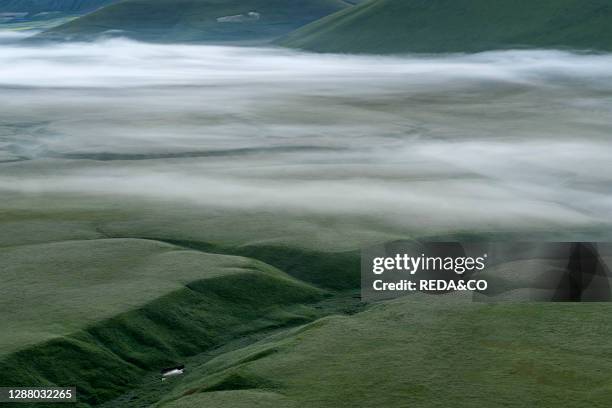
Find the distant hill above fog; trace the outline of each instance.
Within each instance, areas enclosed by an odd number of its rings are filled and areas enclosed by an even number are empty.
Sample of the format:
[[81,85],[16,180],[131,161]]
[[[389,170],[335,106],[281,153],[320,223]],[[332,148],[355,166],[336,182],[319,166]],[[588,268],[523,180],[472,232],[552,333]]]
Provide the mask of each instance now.
[[302,28],[280,41],[281,45],[308,50],[323,52],[368,53],[382,54],[416,52],[474,52],[495,49],[522,48],[562,48],[612,50],[612,0],[424,0],[372,0],[320,20]]
[[76,14],[91,11],[114,2],[115,0],[0,0],[0,12],[7,12],[37,14],[47,12],[56,12]]
[[43,34],[42,37],[54,39],[90,39],[105,35],[124,36],[140,40],[168,42],[175,41],[205,41],[213,42],[236,41],[253,41],[278,38],[302,26],[353,5],[345,0],[124,0],[57,27]]

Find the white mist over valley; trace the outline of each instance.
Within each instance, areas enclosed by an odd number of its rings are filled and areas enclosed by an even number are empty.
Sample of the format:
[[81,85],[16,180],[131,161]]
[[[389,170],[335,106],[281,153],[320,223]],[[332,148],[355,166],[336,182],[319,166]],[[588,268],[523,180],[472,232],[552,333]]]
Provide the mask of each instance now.
[[400,226],[405,231],[471,229],[589,229],[609,224],[612,214],[612,138],[612,56],[552,51],[505,51],[466,55],[411,55],[392,57],[308,54],[283,49],[188,45],[154,45],[119,39],[88,43],[18,45],[7,35],[0,52],[0,196],[7,198],[53,195],[70,197],[112,197],[116,206],[123,199],[175,203],[201,210],[202,217],[224,210],[269,213],[281,211],[291,217],[349,217],[376,221],[377,228]]

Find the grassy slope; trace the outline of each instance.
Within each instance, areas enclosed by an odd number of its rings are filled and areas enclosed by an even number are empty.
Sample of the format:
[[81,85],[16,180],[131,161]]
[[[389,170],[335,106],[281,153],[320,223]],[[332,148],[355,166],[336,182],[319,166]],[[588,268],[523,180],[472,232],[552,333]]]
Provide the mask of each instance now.
[[237,255],[258,259],[282,270],[297,278],[321,287],[336,289],[354,288],[359,285],[359,255],[357,251],[361,244],[395,238],[395,236],[381,234],[368,230],[367,226],[345,222],[331,222],[328,218],[318,219],[313,217],[297,220],[289,214],[256,214],[225,211],[221,214],[212,209],[193,208],[186,206],[148,203],[145,210],[141,201],[124,200],[119,208],[108,200],[100,198],[93,199],[63,198],[46,196],[42,201],[34,196],[15,197],[14,201],[6,195],[0,213],[0,246],[28,245],[69,240],[87,240],[105,238],[143,238],[170,243],[178,246],[207,252]]
[[[110,30],[121,30],[123,35],[140,40],[169,41],[246,41],[278,37],[317,19],[340,10],[350,5],[342,0],[220,0],[126,0],[55,28],[44,34],[43,37],[91,38]],[[219,23],[215,20],[220,17],[247,13],[251,11],[259,12],[262,16],[258,21],[237,23]]]
[[[124,201],[119,205],[98,197],[90,199],[60,196],[7,195],[2,197],[0,251],[8,296],[3,301],[8,331],[3,332],[0,384],[77,384],[84,401],[91,403],[106,401],[137,385],[143,376],[173,362],[183,362],[190,356],[249,333],[268,328],[302,323],[316,318],[322,311],[306,305],[322,296],[322,291],[288,278],[277,270],[252,259],[206,254],[185,249],[243,254],[263,259],[320,286],[335,288],[353,287],[359,283],[356,253],[330,253],[356,247],[360,234],[356,226],[331,223],[327,220],[303,220],[288,227],[289,215],[218,214],[214,211],[173,205]],[[207,278],[205,285],[186,284],[186,282]],[[138,235],[148,238],[158,237],[168,242],[137,239]],[[244,272],[252,277],[236,284],[231,279],[243,279]],[[23,307],[24,297],[31,306]],[[266,278],[263,282],[256,279],[258,275]]]
[[0,310],[3,329],[0,338],[0,381],[3,385],[44,384],[77,384],[82,401],[90,403],[104,401],[132,387],[144,372],[160,368],[245,333],[266,328],[307,321],[315,317],[315,312],[302,304],[321,299],[323,292],[288,277],[278,270],[254,260],[182,250],[167,244],[147,240],[118,239],[63,242],[3,248],[0,253],[3,264],[3,281]]
[[612,384],[607,373],[612,369],[610,336],[612,328],[608,323],[610,304],[509,304],[487,305],[472,303],[469,298],[458,296],[431,297],[416,295],[392,302],[382,303],[354,316],[327,318],[243,349],[217,357],[192,372],[159,407],[170,408],[221,407],[225,406],[332,407],[378,406],[393,407],[447,407],[451,400],[454,407],[608,407],[612,398]]
[[44,12],[59,12],[71,14],[87,12],[109,4],[117,0],[0,0],[0,12],[26,12],[33,14]]
[[509,1],[497,0],[374,0],[340,12],[304,27],[281,40],[281,44],[286,46],[323,52],[372,53],[380,54],[414,52],[473,52],[493,49],[523,47],[561,47],[608,50],[612,50],[612,3],[607,0],[540,0],[536,1],[522,0]]
[[66,23],[84,14],[96,10],[117,0],[0,0],[0,13],[11,12],[28,12],[26,16],[8,21],[0,22],[0,30],[21,31],[44,31]]
[[47,30],[70,21],[76,17],[76,16],[60,14],[59,17],[55,14],[49,18],[45,16],[37,17],[32,19],[20,20],[16,22],[8,22],[0,23],[0,30],[17,31],[26,32],[30,31],[35,32]]
[[[252,214],[134,200],[115,201],[100,197],[7,194],[3,197],[0,215],[0,252],[6,281],[7,293],[5,311],[11,330],[2,339],[5,349],[0,369],[1,384],[38,384],[42,383],[77,384],[86,402],[106,401],[138,385],[142,378],[170,363],[187,361],[193,355],[263,329],[301,324],[320,316],[320,310],[306,305],[322,296],[320,291],[291,279],[271,267],[251,259],[206,254],[192,250],[243,255],[257,258],[324,288],[341,289],[358,285],[359,269],[355,250],[364,244],[393,239],[401,233],[387,228],[383,235],[378,224],[364,219],[300,217],[284,213]],[[199,394],[179,400],[185,406],[197,406],[190,399],[204,399],[212,406],[300,406],[302,387],[311,387],[317,358],[324,362],[330,356],[314,353],[304,369],[293,374],[293,385],[287,386],[269,373],[229,377],[209,377],[216,369],[198,371],[176,382],[178,396],[183,383],[194,389],[213,382],[218,389],[246,389],[239,392],[220,392]],[[339,376],[348,369],[361,385],[369,371],[371,362],[355,364],[350,361],[374,347],[376,337],[381,341],[388,329],[375,321],[362,323],[373,330],[359,345],[352,344],[357,331],[340,328],[338,349],[343,341],[351,358],[339,351],[329,375]],[[334,398],[332,389],[313,388],[319,399],[310,406],[330,406]],[[435,330],[421,335],[420,342],[427,343],[429,337],[448,337],[458,329],[441,325]],[[585,315],[586,325],[602,323],[596,313]],[[319,323],[324,327],[353,319],[330,319]],[[21,297],[29,298],[33,309],[18,307]],[[299,350],[290,353],[289,362],[306,357]],[[317,340],[322,354],[338,352],[324,348],[326,340]],[[386,351],[391,355],[402,352],[398,339],[394,347]],[[586,359],[582,350],[574,351],[575,359]],[[414,332],[391,333],[390,336],[413,336]],[[233,353],[218,359],[234,362]],[[40,293],[59,293],[63,295],[32,296]],[[73,279],[55,280],[59,274]],[[492,331],[496,316],[490,315]],[[192,284],[204,278],[204,285]],[[400,324],[410,328],[410,320]],[[571,335],[560,332],[561,339]],[[131,401],[124,407],[135,407]]]

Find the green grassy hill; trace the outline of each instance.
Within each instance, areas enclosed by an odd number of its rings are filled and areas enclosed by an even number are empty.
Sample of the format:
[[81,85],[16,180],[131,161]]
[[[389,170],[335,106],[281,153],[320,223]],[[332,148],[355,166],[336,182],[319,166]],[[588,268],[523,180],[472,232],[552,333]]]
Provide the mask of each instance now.
[[144,373],[182,362],[186,358],[245,333],[309,321],[317,314],[305,305],[321,299],[325,292],[293,279],[273,267],[251,259],[191,251],[156,241],[131,239],[80,240],[1,248],[0,254],[3,264],[3,284],[0,290],[0,317],[3,329],[0,335],[0,383],[4,385],[49,384],[78,385],[81,403],[95,404],[109,399],[134,386]]
[[114,2],[115,0],[0,0],[0,12],[26,12],[30,14],[57,12],[69,14],[76,14],[91,11]]
[[416,52],[434,53],[443,52],[474,52],[496,49],[521,48],[559,48],[612,50],[612,2],[605,0],[582,1],[578,0],[517,0],[513,1],[493,0],[373,0],[340,12],[304,27],[281,40],[281,45],[320,52],[361,53],[382,54]]
[[0,0],[0,30],[23,31],[40,31],[47,30],[67,22],[82,15],[93,11],[109,4],[117,0]]
[[277,38],[299,27],[350,6],[350,4],[342,0],[159,0],[126,0],[55,28],[42,35],[47,38],[76,39],[90,39],[100,35],[111,34],[125,36],[140,40],[161,41],[252,41]]
[[[493,406],[498,397],[510,407],[527,406],[555,407],[567,399],[576,407],[599,407],[611,397],[606,374],[612,367],[606,356],[612,328],[607,319],[611,304],[567,305],[543,304],[484,304],[460,297],[413,297],[350,309],[341,304],[327,305],[347,293],[352,300],[359,283],[359,258],[356,249],[366,244],[394,238],[370,223],[303,216],[299,222],[284,213],[257,214],[207,211],[185,205],[124,200],[118,207],[115,197],[34,196],[5,194],[1,206],[0,261],[3,283],[0,293],[0,315],[4,330],[0,334],[0,383],[7,385],[42,384],[77,385],[81,407],[125,408],[164,407],[336,407],[373,406],[444,406],[444,401],[453,400],[456,407]],[[157,370],[176,363],[187,364],[187,375],[162,383]],[[337,316],[315,320],[333,313]]]
[[452,295],[440,296],[412,295],[395,301],[380,303],[357,315],[329,317],[213,359],[193,369],[156,408],[234,407],[319,407],[323,408],[358,407],[445,407],[450,405],[454,407],[546,407],[569,406],[577,408],[608,407],[612,398],[609,373],[612,363],[606,356],[612,351],[612,346],[608,340],[612,334],[612,327],[607,323],[610,304],[530,304],[508,303],[486,305],[471,302],[470,296]]

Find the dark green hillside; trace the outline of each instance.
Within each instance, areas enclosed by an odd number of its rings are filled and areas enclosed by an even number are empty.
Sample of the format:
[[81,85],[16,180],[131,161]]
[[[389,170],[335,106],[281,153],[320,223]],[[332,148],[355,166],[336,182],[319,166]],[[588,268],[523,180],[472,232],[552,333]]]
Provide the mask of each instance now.
[[65,23],[84,14],[94,11],[111,3],[118,0],[0,0],[0,30],[7,30],[26,31],[31,30],[42,31]]
[[550,408],[564,406],[576,408],[609,407],[612,397],[609,378],[612,328],[608,323],[610,304],[598,303],[579,305],[503,303],[487,305],[471,302],[471,295],[430,296],[418,294],[370,306],[363,312],[350,316],[333,316],[264,340],[254,345],[219,356],[192,370],[162,402],[157,408],[242,407],[267,407],[294,408],[413,407],[426,408],[449,407],[473,408],[480,407],[533,407]]
[[494,49],[523,48],[562,48],[612,50],[612,0],[535,0],[372,0],[323,19],[300,29],[282,40],[281,45],[322,52],[369,53],[381,54],[415,52],[475,52]]
[[69,14],[76,14],[93,10],[109,4],[117,0],[0,0],[0,12],[26,12],[30,14],[55,12],[59,12]]
[[[162,203],[145,206],[124,199],[121,208],[112,208],[115,197],[89,200],[51,196],[7,195],[3,197],[0,219],[0,267],[3,281],[0,290],[0,383],[7,385],[40,384],[78,385],[80,408],[314,407],[437,407],[450,400],[458,408],[489,407],[608,407],[612,398],[609,381],[612,327],[609,323],[610,303],[575,305],[505,303],[500,305],[472,302],[471,296],[417,296],[362,306],[351,289],[359,285],[359,258],[354,250],[375,240],[389,240],[398,237],[369,232],[372,224],[343,223],[309,217],[298,222],[281,213],[255,215],[229,212],[203,216],[201,208]],[[186,375],[161,383],[158,375],[160,367],[185,363]]]
[[251,259],[201,253],[150,240],[122,239],[101,239],[1,248],[3,286],[0,290],[0,314],[3,326],[0,332],[0,385],[49,384],[77,385],[82,406],[103,402],[134,386],[144,373],[182,362],[188,357],[247,333],[306,322],[317,316],[317,312],[305,305],[323,298],[323,291],[293,279],[273,267]]
[[304,25],[351,5],[343,0],[155,0],[126,0],[55,28],[44,34],[42,37],[64,39],[90,39],[102,35],[120,35],[140,40],[159,41],[248,41],[277,38]]

